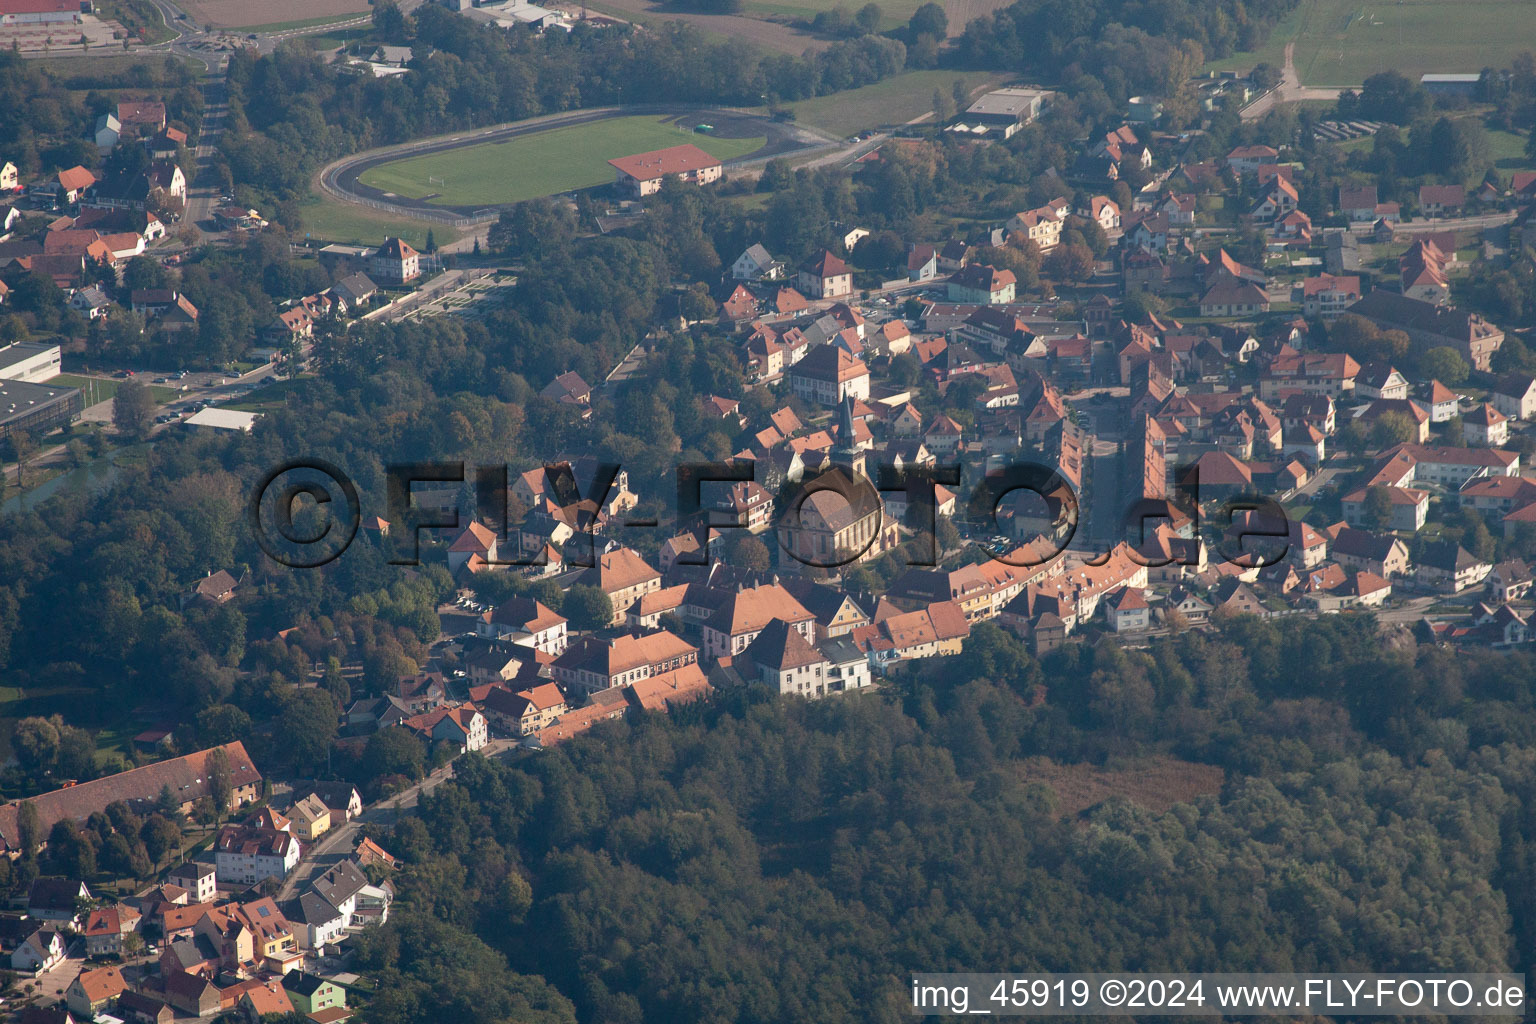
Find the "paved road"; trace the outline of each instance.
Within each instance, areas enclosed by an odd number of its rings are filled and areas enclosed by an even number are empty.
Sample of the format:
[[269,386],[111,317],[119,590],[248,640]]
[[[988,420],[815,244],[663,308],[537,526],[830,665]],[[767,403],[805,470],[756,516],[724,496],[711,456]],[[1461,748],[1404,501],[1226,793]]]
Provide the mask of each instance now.
[[1286,44],[1284,65],[1282,69],[1280,84],[1242,109],[1239,116],[1244,120],[1257,120],[1267,114],[1276,104],[1303,101],[1336,101],[1344,90],[1339,88],[1305,87],[1300,83],[1294,64],[1294,42]]
[[1430,606],[1443,599],[1441,595],[1426,595],[1409,599],[1402,607],[1376,610],[1377,617],[1379,622],[1403,625],[1411,625],[1419,621]]
[[1328,483],[1335,476],[1342,472],[1338,467],[1325,465],[1305,484],[1298,488],[1295,493],[1296,497],[1310,496],[1315,493]]

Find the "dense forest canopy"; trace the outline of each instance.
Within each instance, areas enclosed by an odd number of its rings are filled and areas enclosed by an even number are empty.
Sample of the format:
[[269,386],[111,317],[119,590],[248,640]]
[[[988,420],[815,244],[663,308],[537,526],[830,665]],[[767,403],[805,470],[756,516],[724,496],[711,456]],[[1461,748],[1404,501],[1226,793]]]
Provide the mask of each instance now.
[[[1038,663],[1001,629],[979,626],[965,654],[903,674],[892,693],[810,704],[731,692],[708,707],[611,726],[509,765],[473,757],[388,839],[409,862],[401,891],[412,911],[472,932],[506,956],[510,977],[543,976],[572,998],[579,1021],[899,1021],[907,1018],[904,978],[912,970],[1394,971],[1523,969],[1530,956],[1527,927],[1514,923],[1530,901],[1528,844],[1535,748],[1495,722],[1532,716],[1531,659],[1491,654],[1461,663],[1434,649],[1382,648],[1369,615],[1327,621],[1230,619],[1211,639],[1188,633],[1139,652],[1071,646]],[[1079,817],[1061,815],[1056,794],[1032,776],[1030,756],[1107,758],[1110,769],[1159,749],[1199,756],[1227,768],[1223,791],[1161,814],[1115,799]],[[417,917],[364,938],[362,964],[386,970]],[[417,1019],[387,1012],[369,1017],[380,1024]]]

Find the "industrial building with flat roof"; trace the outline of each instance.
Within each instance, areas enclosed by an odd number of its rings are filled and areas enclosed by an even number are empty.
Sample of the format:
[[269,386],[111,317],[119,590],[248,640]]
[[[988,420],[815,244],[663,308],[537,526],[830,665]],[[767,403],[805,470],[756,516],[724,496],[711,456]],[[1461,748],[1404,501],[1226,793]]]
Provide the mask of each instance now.
[[61,371],[61,349],[60,345],[29,342],[19,342],[0,348],[0,380],[40,383],[57,377]]
[[962,119],[969,125],[984,125],[990,128],[1001,129],[1004,138],[1011,137],[1018,129],[1036,119],[1041,113],[1047,100],[1052,94],[1046,90],[1024,87],[1009,87],[990,91],[966,109]]
[[0,439],[9,438],[14,432],[24,431],[37,436],[74,421],[84,411],[81,389],[68,387],[55,387],[22,381],[0,379]]

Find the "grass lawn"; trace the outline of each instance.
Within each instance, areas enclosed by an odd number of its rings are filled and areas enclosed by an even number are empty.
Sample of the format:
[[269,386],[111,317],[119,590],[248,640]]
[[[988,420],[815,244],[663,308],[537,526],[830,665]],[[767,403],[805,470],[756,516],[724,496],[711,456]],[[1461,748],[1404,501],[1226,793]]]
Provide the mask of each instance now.
[[87,405],[113,398],[121,382],[115,379],[71,374],[62,374],[46,382],[51,385],[86,389],[87,393],[85,399]]
[[1526,155],[1526,136],[1498,129],[1488,129],[1488,134],[1490,155],[1494,161],[1495,167],[1501,170],[1522,169],[1531,166],[1531,160]]
[[1298,10],[1286,18],[1259,51],[1236,55],[1207,66],[1214,69],[1245,69],[1262,60],[1280,67],[1285,43],[1294,40],[1297,72],[1302,84],[1317,86],[1359,85],[1365,78],[1380,71],[1397,70],[1413,78],[1428,72],[1476,72],[1487,66],[1506,66],[1519,52],[1536,49],[1536,23],[1525,0],[1410,0],[1392,4],[1344,0],[1303,0]]
[[932,110],[935,88],[949,101],[954,81],[963,80],[968,92],[999,82],[1003,76],[982,72],[964,72],[925,70],[907,72],[864,87],[790,104],[798,121],[844,137],[869,128],[901,125]]
[[[107,400],[115,396],[118,389],[123,382],[117,379],[71,374],[62,374],[45,382],[50,385],[87,389],[86,401],[88,405]],[[162,405],[178,397],[179,393],[175,388],[157,385],[149,385],[151,393],[157,403]]]
[[355,28],[336,30],[315,35],[308,35],[301,38],[313,49],[321,52],[332,51],[345,46],[349,46],[371,36],[373,31],[371,26],[360,26]]
[[435,154],[411,157],[375,167],[361,175],[362,184],[411,198],[433,197],[430,202],[453,205],[489,205],[515,202],[608,183],[615,177],[608,159],[690,143],[723,160],[744,156],[762,147],[765,138],[733,139],[692,133],[654,117],[636,116],[602,120],[498,142],[490,142]]
[[444,245],[459,238],[459,232],[452,227],[409,218],[399,218],[363,207],[322,199],[303,204],[300,208],[305,236],[332,242],[378,245],[387,237],[398,236],[419,249],[425,247],[427,231],[431,230],[437,244]]

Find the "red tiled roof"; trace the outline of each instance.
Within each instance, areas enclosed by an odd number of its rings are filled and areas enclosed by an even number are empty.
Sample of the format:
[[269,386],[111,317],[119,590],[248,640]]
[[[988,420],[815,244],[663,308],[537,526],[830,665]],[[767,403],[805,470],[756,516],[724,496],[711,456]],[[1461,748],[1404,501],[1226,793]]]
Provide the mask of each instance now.
[[683,174],[721,165],[721,161],[691,143],[609,160],[609,164],[621,172],[638,180],[651,180],[671,174]]

